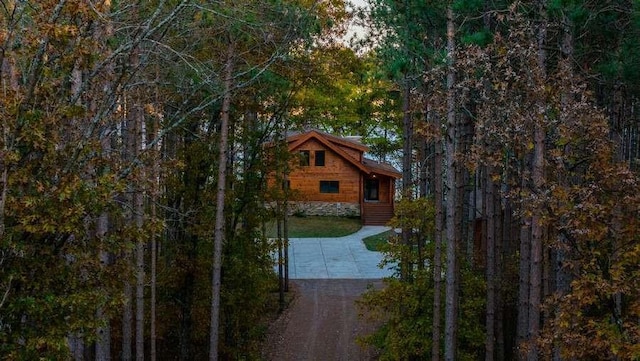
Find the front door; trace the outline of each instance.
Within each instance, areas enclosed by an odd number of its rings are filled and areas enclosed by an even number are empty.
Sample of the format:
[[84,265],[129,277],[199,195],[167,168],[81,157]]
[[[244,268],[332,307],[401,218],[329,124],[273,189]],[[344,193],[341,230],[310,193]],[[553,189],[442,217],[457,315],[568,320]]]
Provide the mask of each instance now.
[[379,199],[379,180],[377,179],[366,179],[365,182],[364,189],[364,193],[365,201],[378,201]]

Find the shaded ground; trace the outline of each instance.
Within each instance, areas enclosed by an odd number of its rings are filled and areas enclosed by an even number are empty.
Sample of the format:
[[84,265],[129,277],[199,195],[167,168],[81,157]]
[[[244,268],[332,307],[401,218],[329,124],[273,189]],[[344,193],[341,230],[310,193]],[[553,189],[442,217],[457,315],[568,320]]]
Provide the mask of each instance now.
[[291,289],[297,295],[289,307],[272,326],[266,343],[265,358],[272,361],[335,360],[364,361],[378,359],[373,349],[362,349],[356,342],[357,337],[371,332],[374,326],[359,317],[355,302],[370,284],[378,288],[382,286],[382,280],[342,279],[315,279],[311,280],[291,280]]

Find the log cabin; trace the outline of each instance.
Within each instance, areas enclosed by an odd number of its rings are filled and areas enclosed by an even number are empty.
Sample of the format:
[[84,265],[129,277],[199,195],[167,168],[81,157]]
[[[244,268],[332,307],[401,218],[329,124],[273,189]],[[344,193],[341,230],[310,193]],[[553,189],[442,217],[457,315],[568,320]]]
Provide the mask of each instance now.
[[377,162],[363,156],[369,148],[354,137],[339,137],[315,130],[305,132],[289,135],[286,139],[288,151],[295,155],[291,170],[287,177],[286,183],[292,192],[291,207],[293,213],[314,215],[360,216],[363,225],[384,225],[392,218],[394,210],[395,182],[402,174],[389,164]]

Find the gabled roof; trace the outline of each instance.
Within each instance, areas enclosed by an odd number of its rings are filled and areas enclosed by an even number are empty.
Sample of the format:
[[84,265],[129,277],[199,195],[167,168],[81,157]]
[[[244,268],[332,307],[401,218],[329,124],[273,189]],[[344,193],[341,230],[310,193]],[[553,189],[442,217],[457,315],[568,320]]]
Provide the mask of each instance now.
[[291,135],[287,137],[288,147],[289,151],[293,151],[301,146],[309,140],[314,139],[339,155],[367,175],[374,173],[384,175],[398,179],[401,178],[401,173],[397,171],[394,167],[388,164],[374,161],[374,160],[365,158],[361,161],[353,157],[343,150],[340,146],[347,147],[358,151],[362,154],[369,149],[367,146],[357,141],[347,138],[343,138],[332,135],[316,130],[312,130],[307,132]]
[[[359,160],[354,158],[347,153],[335,144],[331,138],[331,140],[323,134],[314,130],[309,132],[301,134],[300,136],[295,136],[287,139],[289,143],[289,151],[293,151],[309,140],[314,139],[321,143],[336,153],[366,174],[370,174],[371,172],[368,168],[363,165]],[[354,148],[359,150],[362,152],[369,148],[363,145],[364,150],[360,150],[360,148]],[[355,144],[355,142],[348,142],[348,144]]]
[[397,179],[401,178],[402,174],[389,164],[385,163],[381,163],[368,158],[364,158],[362,163],[374,173],[386,175]]
[[289,143],[297,141],[301,139],[305,139],[303,142],[307,140],[311,137],[315,135],[317,139],[317,137],[322,137],[334,143],[350,148],[364,152],[370,149],[365,145],[357,141],[350,138],[346,138],[335,136],[315,129],[306,132],[300,133],[295,134],[287,136],[287,140]]

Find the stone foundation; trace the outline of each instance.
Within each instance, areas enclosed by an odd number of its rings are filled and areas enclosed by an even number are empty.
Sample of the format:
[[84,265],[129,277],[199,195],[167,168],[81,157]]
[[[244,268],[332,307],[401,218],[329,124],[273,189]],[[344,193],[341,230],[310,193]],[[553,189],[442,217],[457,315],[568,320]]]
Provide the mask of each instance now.
[[289,211],[290,215],[317,216],[329,216],[352,217],[360,217],[360,205],[357,203],[329,202],[312,202],[289,202]]

